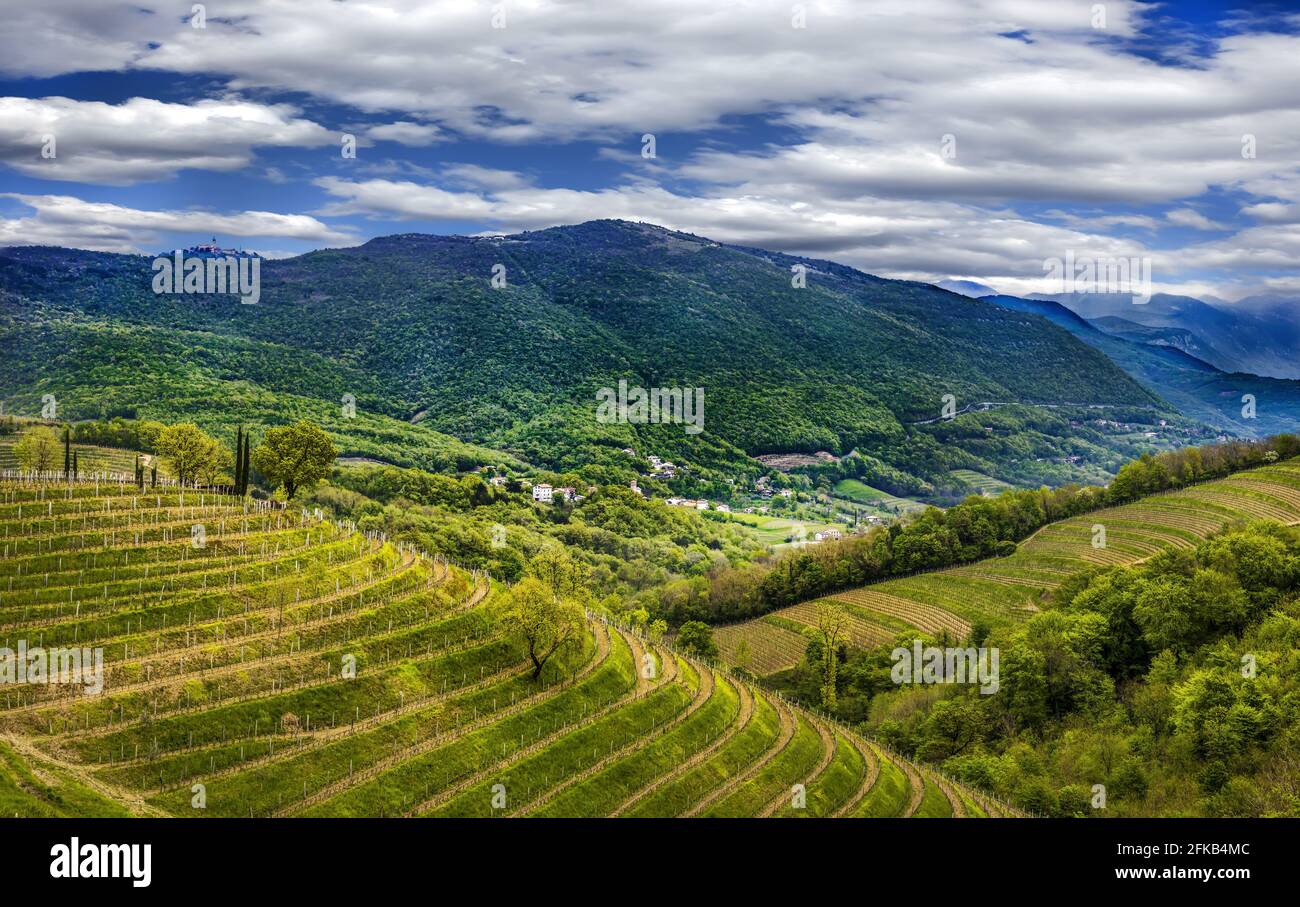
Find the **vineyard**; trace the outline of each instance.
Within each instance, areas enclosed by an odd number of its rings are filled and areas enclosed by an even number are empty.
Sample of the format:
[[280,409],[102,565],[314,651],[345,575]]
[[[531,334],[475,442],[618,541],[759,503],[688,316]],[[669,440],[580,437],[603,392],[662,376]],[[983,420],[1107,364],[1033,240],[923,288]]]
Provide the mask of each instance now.
[[[840,593],[830,598],[845,607],[853,623],[855,642],[861,645],[862,625],[896,629],[917,628],[934,635],[964,640],[976,620],[990,625],[1020,619],[1034,612],[1050,592],[1072,574],[1088,568],[1133,564],[1169,548],[1187,547],[1233,523],[1253,519],[1270,519],[1290,524],[1300,523],[1300,462],[1291,460],[1047,525],[1021,543],[1013,554],[949,569],[900,578]],[[816,624],[813,603],[801,603],[756,620],[718,631],[719,644],[726,659],[734,659],[735,641],[748,636],[755,656],[752,670],[763,676],[797,665],[804,650],[790,645],[777,646],[771,621],[784,625],[783,633],[793,638],[801,627]]]
[[[393,542],[294,508],[173,486],[152,490],[121,482],[0,482],[0,646],[4,657],[50,655],[49,674],[6,677],[0,724],[0,809],[17,816],[349,817],[729,816],[999,817],[1012,811],[839,725],[591,612],[581,642],[559,651],[535,679],[524,643],[503,634],[491,608],[496,590],[489,578]],[[95,653],[97,670],[57,681],[56,654]],[[882,625],[863,618],[854,633],[881,633]],[[765,623],[796,642],[799,634]]]

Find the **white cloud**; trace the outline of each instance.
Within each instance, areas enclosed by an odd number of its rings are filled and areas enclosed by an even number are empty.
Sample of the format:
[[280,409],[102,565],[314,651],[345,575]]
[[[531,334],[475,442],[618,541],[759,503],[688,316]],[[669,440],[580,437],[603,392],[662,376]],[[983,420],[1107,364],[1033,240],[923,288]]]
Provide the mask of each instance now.
[[202,211],[148,211],[111,204],[90,202],[68,196],[3,193],[0,197],[15,200],[33,209],[33,215],[15,218],[0,218],[0,246],[25,245],[55,245],[102,251],[130,253],[153,253],[166,245],[165,237],[170,234],[209,233],[222,236],[306,240],[332,246],[355,244],[358,240],[354,235],[331,228],[311,216],[257,211],[226,214]]
[[[502,143],[598,141],[600,165],[626,164],[621,183],[606,189],[540,188],[519,168],[357,160],[353,179],[319,175],[315,184],[332,196],[321,215],[480,222],[510,229],[612,216],[652,220],[729,240],[833,256],[878,272],[935,278],[956,272],[1036,287],[1042,259],[1070,249],[1093,254],[1150,254],[1171,286],[1197,286],[1216,267],[1274,280],[1268,269],[1294,269],[1294,241],[1287,231],[1264,232],[1257,226],[1300,222],[1299,37],[1272,33],[1229,33],[1202,59],[1167,35],[1170,53],[1193,65],[1170,66],[1125,50],[1145,16],[1160,15],[1159,5],[1107,0],[1105,29],[1092,29],[1092,3],[1025,0],[822,0],[807,3],[807,29],[791,28],[789,0],[746,0],[720,5],[688,0],[606,0],[600,4],[511,0],[505,29],[492,28],[492,5],[468,0],[349,3],[315,0],[286,4],[224,0],[205,30],[188,27],[189,0],[161,0],[152,15],[108,0],[51,0],[13,12],[0,42],[0,67],[14,75],[45,75],[77,69],[151,69],[225,79],[228,92],[291,91],[347,106],[384,125],[356,128],[363,142],[389,141],[416,148],[466,137]],[[141,151],[119,136],[121,147],[66,163],[68,177],[127,182],[186,166],[240,167],[262,140],[187,141],[206,127],[183,128],[174,153]],[[1250,227],[1188,249],[1160,249],[1160,232],[1170,226],[1232,230],[1198,211],[1204,195],[1239,194]],[[338,143],[291,109],[277,108],[284,144]],[[42,174],[26,127],[18,147],[25,173]],[[657,134],[661,158],[648,164],[636,155],[643,132]],[[762,120],[777,127],[756,151],[751,133],[733,127]],[[955,136],[956,157],[941,155],[941,136]],[[0,153],[12,161],[12,142],[0,124]],[[1244,136],[1254,137],[1256,156],[1242,157]],[[168,134],[146,123],[141,135]]]
[[1225,226],[1210,219],[1203,214],[1191,208],[1181,208],[1166,212],[1165,218],[1169,223],[1194,229],[1207,231],[1226,230]]
[[365,133],[371,141],[390,141],[413,147],[421,147],[428,146],[445,139],[440,130],[435,126],[404,121],[371,127]]
[[[267,105],[238,100],[200,100],[186,105],[136,97],[117,105],[59,97],[40,98],[0,97],[0,159],[25,175],[47,179],[119,185],[170,178],[184,168],[234,172],[249,164],[256,146],[315,146],[337,142],[337,136],[320,126],[297,116],[297,109],[284,105]],[[42,155],[49,136],[53,138],[53,156]]]

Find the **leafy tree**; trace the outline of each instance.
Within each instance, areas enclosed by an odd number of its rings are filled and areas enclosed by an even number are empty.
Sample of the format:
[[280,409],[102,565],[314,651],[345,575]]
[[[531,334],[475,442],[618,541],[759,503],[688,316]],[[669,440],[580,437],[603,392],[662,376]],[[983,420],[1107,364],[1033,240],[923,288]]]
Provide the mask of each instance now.
[[716,657],[719,651],[713,638],[712,627],[700,621],[689,621],[681,625],[676,642],[685,651],[701,657],[709,658]]
[[749,672],[752,657],[751,648],[747,639],[742,637],[737,646],[734,655],[734,665],[736,669],[742,672]]
[[833,712],[837,707],[837,678],[840,648],[847,641],[849,623],[847,614],[843,608],[829,601],[822,601],[817,603],[815,628],[810,627],[809,632],[820,644],[823,662],[822,669],[823,674],[820,692],[820,700],[823,708]]
[[173,475],[182,483],[194,482],[207,475],[211,475],[221,461],[221,456],[225,451],[218,441],[192,423],[179,423],[167,427],[159,433],[156,443],[157,452],[167,463]]
[[286,496],[291,499],[298,490],[312,487],[327,476],[338,453],[328,435],[313,423],[304,420],[289,426],[268,430],[262,443],[253,451],[252,462],[256,469],[275,486],[284,488]]
[[537,679],[550,658],[563,647],[578,639],[585,623],[583,608],[577,600],[559,594],[545,582],[535,576],[526,576],[502,597],[499,613],[500,620],[507,634],[522,638],[526,645],[533,668],[532,678]]
[[20,465],[24,470],[47,471],[53,468],[60,440],[52,429],[41,426],[37,426],[24,433],[15,446],[15,454]]

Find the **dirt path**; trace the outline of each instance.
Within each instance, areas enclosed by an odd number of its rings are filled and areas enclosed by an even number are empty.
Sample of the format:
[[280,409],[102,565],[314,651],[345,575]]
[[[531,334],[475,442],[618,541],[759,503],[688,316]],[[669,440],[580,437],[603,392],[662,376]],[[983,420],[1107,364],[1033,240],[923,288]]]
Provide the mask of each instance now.
[[848,800],[834,811],[831,816],[835,818],[843,817],[860,804],[874,786],[880,772],[879,758],[870,746],[862,742],[854,735],[845,734],[852,744],[863,755],[865,762],[865,770],[861,784]]
[[90,773],[86,766],[76,764],[39,752],[28,739],[6,733],[3,738],[15,751],[22,755],[33,770],[37,770],[42,763],[50,763],[71,775],[79,782],[108,799],[124,806],[134,815],[158,818],[169,818],[170,814],[147,803],[141,794],[103,780]]
[[907,777],[909,785],[909,801],[902,814],[905,819],[913,816],[919,808],[924,796],[924,782],[915,768],[907,761],[901,758],[895,759],[889,759],[894,765],[902,770]]
[[930,778],[942,792],[950,804],[953,818],[968,818],[967,811],[964,803],[947,781],[937,775],[930,774]]

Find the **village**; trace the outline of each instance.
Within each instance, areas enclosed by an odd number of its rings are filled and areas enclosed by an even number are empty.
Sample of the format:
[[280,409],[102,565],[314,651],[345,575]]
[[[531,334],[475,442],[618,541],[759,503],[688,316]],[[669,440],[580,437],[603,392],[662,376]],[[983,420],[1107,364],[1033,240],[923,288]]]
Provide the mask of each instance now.
[[[635,477],[627,483],[631,491],[650,500],[661,500],[664,505],[699,512],[709,518],[735,522],[776,544],[806,545],[838,540],[887,523],[881,515],[858,510],[837,512],[836,503],[826,495],[801,494],[791,487],[775,487],[769,474],[754,479],[753,487],[745,491],[737,490],[729,501],[671,495],[656,499]],[[579,504],[596,490],[590,485],[581,492],[578,487],[494,473],[486,479],[491,486],[516,489],[530,495],[535,504]],[[678,477],[684,471],[677,464],[651,453],[644,458],[649,467],[639,477],[663,481]],[[626,447],[622,452],[635,458],[636,451]]]

